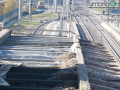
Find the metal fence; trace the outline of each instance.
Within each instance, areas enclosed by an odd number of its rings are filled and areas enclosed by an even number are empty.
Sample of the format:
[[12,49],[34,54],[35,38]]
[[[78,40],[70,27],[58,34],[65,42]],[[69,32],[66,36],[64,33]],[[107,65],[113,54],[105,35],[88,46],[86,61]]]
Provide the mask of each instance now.
[[14,10],[9,12],[4,15],[1,15],[0,18],[0,22],[3,22],[4,19],[6,19],[16,13],[18,13],[19,8],[18,8],[14,9]]

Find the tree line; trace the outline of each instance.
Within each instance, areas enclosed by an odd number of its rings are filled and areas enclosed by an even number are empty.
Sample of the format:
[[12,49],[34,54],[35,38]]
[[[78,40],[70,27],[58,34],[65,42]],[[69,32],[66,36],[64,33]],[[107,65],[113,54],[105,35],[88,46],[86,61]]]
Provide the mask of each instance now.
[[7,1],[7,4],[6,2],[4,6],[4,4],[0,5],[0,17],[2,14],[3,16],[5,12],[5,15],[7,13],[17,8],[18,8],[19,4],[18,5],[18,0],[0,0],[1,1]]

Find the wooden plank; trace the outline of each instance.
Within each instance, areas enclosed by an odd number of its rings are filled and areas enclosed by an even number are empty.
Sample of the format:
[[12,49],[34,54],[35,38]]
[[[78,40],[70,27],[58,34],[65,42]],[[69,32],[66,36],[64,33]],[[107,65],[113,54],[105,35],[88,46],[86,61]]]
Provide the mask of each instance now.
[[0,68],[2,71],[9,71],[12,66],[13,65],[2,65]]
[[[55,86],[61,84],[65,83],[67,81],[61,80],[44,80],[30,79],[4,79],[7,81],[11,84],[13,85],[17,83],[19,84],[20,83],[29,83],[38,82],[39,84],[46,85],[46,86],[49,85]],[[78,82],[76,81],[70,81],[76,84],[78,84]]]
[[[21,65],[23,63],[17,62],[11,62],[2,60],[1,62],[5,64],[8,64],[12,66],[10,67],[17,67]],[[3,68],[3,70],[4,70],[4,69]]]
[[0,77],[2,77],[7,74],[8,71],[4,71],[0,70]]
[[0,86],[10,86],[1,76],[0,78]]

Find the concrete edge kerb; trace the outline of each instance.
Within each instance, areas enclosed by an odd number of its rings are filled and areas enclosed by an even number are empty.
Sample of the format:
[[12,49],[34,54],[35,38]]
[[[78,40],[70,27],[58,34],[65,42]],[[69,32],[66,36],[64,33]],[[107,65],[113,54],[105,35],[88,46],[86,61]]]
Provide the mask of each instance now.
[[80,38],[81,40],[80,36],[79,39],[77,36],[79,35],[78,30],[77,28],[77,35],[73,35],[75,36],[73,38],[74,42],[78,42],[75,47],[75,53],[77,54],[76,58],[78,61],[78,70],[77,68],[78,72],[77,70],[78,74],[78,80],[79,84],[78,87],[79,85],[79,90],[91,90],[89,81],[88,76],[85,65],[84,59],[81,48],[79,41]]
[[2,65],[0,68],[0,86],[11,86],[4,80],[6,77],[6,75],[10,69],[11,69],[12,65]]
[[11,31],[13,30],[7,29],[2,29],[0,32],[0,45],[4,43],[4,41],[11,35]]
[[18,16],[18,13],[16,13],[14,14],[6,19],[5,18],[5,22],[3,23],[7,23]]
[[90,87],[90,85],[87,72],[86,69],[83,56],[82,51],[80,47],[80,43],[77,48],[76,46],[77,57],[76,57],[78,61],[78,69],[76,70],[78,70],[79,84],[79,90],[91,90]]

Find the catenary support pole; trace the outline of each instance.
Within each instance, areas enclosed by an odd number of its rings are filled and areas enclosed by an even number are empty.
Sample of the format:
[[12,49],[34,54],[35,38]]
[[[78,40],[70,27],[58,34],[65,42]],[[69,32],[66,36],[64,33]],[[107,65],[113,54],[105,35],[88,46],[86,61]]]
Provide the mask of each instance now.
[[[62,19],[62,15],[61,14],[60,23],[59,29],[62,31],[62,27],[63,23]],[[62,32],[60,32],[59,36],[61,37],[62,36]]]
[[54,0],[53,4],[54,8],[55,11],[55,0]]
[[108,20],[107,20],[109,24],[109,6],[108,8]]
[[74,8],[74,4],[75,0],[72,0],[72,11]]
[[[120,13],[118,15],[119,20],[118,18],[118,27],[120,27]],[[119,1],[119,9],[118,10],[120,11],[120,0]]]
[[65,1],[63,0],[63,6],[65,3]]
[[63,0],[64,12],[66,9],[66,0]]
[[29,0],[29,19],[31,16],[31,0]]
[[5,12],[6,8],[6,4],[4,4],[4,17],[3,24],[3,28],[5,27],[4,23],[5,25],[6,16],[5,18],[6,14]]
[[69,2],[70,4],[69,0],[67,0],[67,22],[69,22]]
[[55,0],[55,13],[57,13],[57,0]]
[[22,0],[19,0],[19,12],[18,21],[18,25],[21,25],[21,14],[22,4]]

